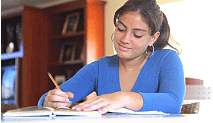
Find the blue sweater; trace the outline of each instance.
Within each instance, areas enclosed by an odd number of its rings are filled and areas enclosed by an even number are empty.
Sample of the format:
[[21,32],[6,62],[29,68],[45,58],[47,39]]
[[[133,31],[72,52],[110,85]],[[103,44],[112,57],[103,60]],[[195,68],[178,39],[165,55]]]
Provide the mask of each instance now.
[[[179,114],[181,109],[182,104],[185,92],[185,83],[184,78],[183,67],[180,59],[178,54],[172,50],[164,49],[155,51],[153,55],[148,59],[141,70],[134,86],[132,92],[140,93],[143,98],[144,103],[142,109],[139,111],[154,111],[152,110],[161,111],[167,113]],[[95,91],[99,95],[101,95],[121,91],[119,80],[119,76],[118,55],[113,56],[100,58],[99,60],[87,65],[77,72],[77,74],[59,87],[65,92],[70,91],[75,95],[73,99],[69,99],[74,103],[84,98],[92,92]],[[47,93],[40,98],[37,106],[42,106],[44,100]]]

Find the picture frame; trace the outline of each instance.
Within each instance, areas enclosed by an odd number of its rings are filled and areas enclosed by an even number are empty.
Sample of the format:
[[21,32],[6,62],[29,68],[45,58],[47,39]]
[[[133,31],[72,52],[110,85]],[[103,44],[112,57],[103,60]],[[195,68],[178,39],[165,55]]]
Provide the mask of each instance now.
[[80,13],[78,11],[77,13],[73,13],[66,16],[65,22],[63,27],[62,34],[72,34],[76,32],[80,17]]
[[55,77],[54,77],[56,82],[58,85],[63,84],[66,80],[66,76],[64,75],[55,75]]
[[60,57],[59,58],[59,62],[64,62],[71,61],[75,60],[76,46],[76,42],[70,42],[68,43],[63,43],[61,47]]

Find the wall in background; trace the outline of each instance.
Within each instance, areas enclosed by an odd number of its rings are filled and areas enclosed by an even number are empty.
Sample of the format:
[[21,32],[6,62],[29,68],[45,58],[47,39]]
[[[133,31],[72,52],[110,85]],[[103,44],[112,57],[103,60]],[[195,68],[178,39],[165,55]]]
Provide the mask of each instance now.
[[166,4],[160,6],[162,11],[166,14],[171,29],[171,33],[176,41],[177,41],[181,44],[182,48],[182,53],[180,56],[183,63],[185,75],[187,77],[202,79],[204,80],[204,86],[209,87],[213,87],[213,76],[212,72],[213,68],[212,49],[212,44],[213,40],[212,36],[213,22],[213,18],[209,15],[212,15],[213,8],[212,5],[212,0],[203,0],[202,2],[199,0],[184,0],[184,1]]
[[118,8],[119,9],[127,0],[106,0],[107,4],[106,2],[105,9],[105,55],[108,56],[116,54],[114,52],[113,44],[111,39],[112,33],[113,33],[115,28],[114,27],[113,21],[114,15],[114,14]]

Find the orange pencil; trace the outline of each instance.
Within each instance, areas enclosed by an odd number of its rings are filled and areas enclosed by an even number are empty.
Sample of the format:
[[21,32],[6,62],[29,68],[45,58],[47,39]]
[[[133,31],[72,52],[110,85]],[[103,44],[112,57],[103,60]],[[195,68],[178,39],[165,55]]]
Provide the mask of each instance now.
[[48,71],[48,74],[50,78],[58,90],[62,91],[56,82],[53,78],[52,76]]

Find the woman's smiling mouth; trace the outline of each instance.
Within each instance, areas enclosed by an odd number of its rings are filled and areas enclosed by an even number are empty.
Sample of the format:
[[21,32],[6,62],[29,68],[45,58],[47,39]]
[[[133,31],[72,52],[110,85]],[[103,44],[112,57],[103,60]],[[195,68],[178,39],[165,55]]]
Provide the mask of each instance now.
[[119,49],[122,51],[126,52],[131,50],[133,48],[130,48],[123,46],[122,45],[118,43]]

